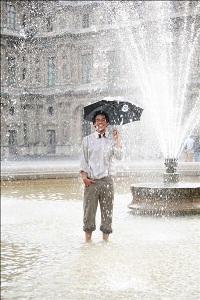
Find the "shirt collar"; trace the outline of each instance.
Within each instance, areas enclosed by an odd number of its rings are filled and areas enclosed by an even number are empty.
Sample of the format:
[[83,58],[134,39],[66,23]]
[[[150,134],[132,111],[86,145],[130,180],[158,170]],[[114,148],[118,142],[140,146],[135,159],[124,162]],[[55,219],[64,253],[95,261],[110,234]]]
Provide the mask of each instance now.
[[[103,133],[105,134],[101,134],[101,137],[107,137],[107,132]],[[96,130],[95,133],[96,138],[99,138],[99,134]]]

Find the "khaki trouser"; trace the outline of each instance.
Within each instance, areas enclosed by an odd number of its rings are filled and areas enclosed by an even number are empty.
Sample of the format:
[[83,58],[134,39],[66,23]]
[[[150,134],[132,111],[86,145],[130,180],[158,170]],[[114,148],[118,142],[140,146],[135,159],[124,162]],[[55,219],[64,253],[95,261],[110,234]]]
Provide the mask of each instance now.
[[84,212],[83,221],[84,227],[83,225],[83,230],[87,232],[93,232],[96,228],[96,222],[95,222],[98,203],[99,201],[101,213],[101,224],[100,229],[103,233],[110,234],[112,231],[112,216],[113,212],[114,192],[113,180],[111,176],[100,179],[95,179],[95,183],[85,187],[84,194],[84,199],[83,208]]
[[188,151],[190,150],[185,150],[185,161],[188,162],[192,162],[194,157],[194,151],[192,150]]

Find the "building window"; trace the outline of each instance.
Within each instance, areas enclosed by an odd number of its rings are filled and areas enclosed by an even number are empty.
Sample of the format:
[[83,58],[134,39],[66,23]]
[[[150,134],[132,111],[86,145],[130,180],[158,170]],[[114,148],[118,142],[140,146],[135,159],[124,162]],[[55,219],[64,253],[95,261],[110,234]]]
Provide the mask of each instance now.
[[108,67],[107,68],[107,76],[108,82],[113,82],[113,81],[116,77],[117,70],[116,69],[116,53],[113,49],[113,51],[108,51],[107,54]]
[[82,68],[82,83],[89,83],[91,82],[91,78],[92,62],[92,57],[91,53],[86,54],[82,55],[81,60],[82,58],[82,64],[81,62]]
[[26,68],[23,68],[22,73],[22,79],[25,80],[26,76]]
[[66,82],[68,81],[68,77],[67,66],[66,64],[63,64],[62,69],[62,73],[63,81]]
[[10,115],[12,115],[13,116],[15,112],[15,111],[14,107],[10,107],[9,111]]
[[105,18],[107,16],[107,23],[110,25],[112,25],[114,20],[116,17],[116,11],[114,7],[110,7],[107,11],[107,14],[106,13]]
[[54,113],[54,109],[51,105],[49,108],[48,106],[48,114],[52,116]]
[[35,77],[36,83],[39,83],[40,81],[40,63],[39,58],[36,58],[35,61]]
[[35,144],[39,144],[40,140],[40,124],[38,123],[36,123],[35,134]]
[[15,58],[9,57],[8,60],[8,73],[7,82],[9,86],[14,84],[15,82]]
[[7,27],[10,29],[14,29],[15,27],[15,7],[12,5],[8,4],[7,9]]
[[68,63],[69,65],[67,56],[63,56],[62,59],[63,62],[62,67],[62,74],[63,82],[65,83],[69,83],[70,77]]
[[55,83],[55,58],[49,58],[48,61],[48,84],[50,85],[54,85]]
[[83,119],[82,120],[82,138],[90,134],[91,134],[91,126],[90,122],[86,121]]
[[40,81],[40,69],[38,68],[36,68],[35,79],[36,79],[36,83],[39,83]]
[[53,22],[52,17],[48,17],[47,20],[47,24],[46,22],[47,26],[47,30],[48,32],[53,31]]
[[23,133],[24,139],[24,145],[28,145],[28,130],[27,125],[25,122],[23,125],[23,131],[24,135]]
[[22,18],[22,25],[25,29],[26,25],[26,15],[24,14]]
[[56,137],[55,130],[47,130],[47,154],[54,154],[56,151]]
[[89,26],[89,13],[85,13],[84,15],[83,13],[82,22],[82,27],[84,28],[88,28]]
[[17,134],[16,130],[10,130],[8,131],[9,135],[8,133],[9,137],[9,142],[8,140],[9,146],[9,154],[12,155],[17,155]]

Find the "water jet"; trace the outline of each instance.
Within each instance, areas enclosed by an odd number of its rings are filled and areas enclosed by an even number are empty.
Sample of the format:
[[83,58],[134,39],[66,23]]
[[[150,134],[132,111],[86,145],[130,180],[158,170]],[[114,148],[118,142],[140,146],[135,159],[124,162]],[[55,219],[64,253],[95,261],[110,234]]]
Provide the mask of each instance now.
[[[131,75],[129,81],[133,78],[132,86],[136,80],[141,92],[141,99],[144,109],[147,113],[146,117],[149,119],[149,123],[155,131],[159,144],[161,155],[165,160],[166,171],[163,175],[163,181],[154,183],[148,182],[131,185],[131,190],[133,197],[133,202],[127,206],[136,214],[150,214],[154,215],[200,213],[200,187],[199,183],[190,183],[180,182],[179,174],[176,170],[178,163],[178,159],[183,151],[185,142],[187,138],[195,129],[199,123],[199,112],[200,108],[199,91],[197,88],[195,95],[191,95],[191,86],[193,75],[193,69],[195,58],[195,54],[198,50],[199,33],[197,21],[199,5],[195,6],[194,15],[190,16],[190,9],[189,2],[184,2],[182,9],[183,15],[180,23],[176,26],[173,16],[175,12],[175,5],[170,1],[147,1],[144,6],[138,7],[137,3],[127,3],[127,10],[122,4],[120,8],[120,16],[116,21],[123,29],[123,33],[119,33],[119,39],[129,63],[129,68],[133,75]],[[141,21],[142,14],[146,20],[151,19],[151,22],[146,23]],[[191,97],[195,101],[190,101]]]

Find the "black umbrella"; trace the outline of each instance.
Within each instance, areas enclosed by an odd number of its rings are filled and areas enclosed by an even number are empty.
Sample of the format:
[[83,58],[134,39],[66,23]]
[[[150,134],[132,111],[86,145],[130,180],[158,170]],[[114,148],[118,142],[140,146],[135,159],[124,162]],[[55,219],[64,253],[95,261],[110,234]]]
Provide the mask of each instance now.
[[130,102],[122,100],[110,99],[104,99],[97,102],[91,104],[84,107],[84,119],[92,122],[94,113],[97,111],[103,111],[107,113],[109,117],[109,124],[112,125],[121,125],[132,122],[137,121],[139,121],[142,113],[143,109],[137,106]]

